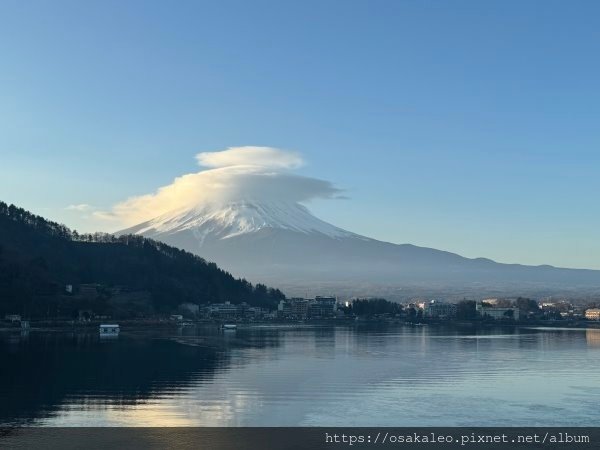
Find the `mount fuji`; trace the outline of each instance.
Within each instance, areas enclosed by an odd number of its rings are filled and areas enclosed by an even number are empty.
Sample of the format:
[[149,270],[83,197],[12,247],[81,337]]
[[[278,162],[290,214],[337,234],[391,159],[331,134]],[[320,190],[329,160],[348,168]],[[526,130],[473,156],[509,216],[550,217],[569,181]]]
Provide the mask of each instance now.
[[417,295],[444,295],[457,298],[475,291],[484,295],[560,294],[600,291],[600,271],[498,263],[486,258],[466,258],[453,253],[407,244],[394,244],[365,237],[337,227],[315,217],[304,205],[294,202],[267,202],[240,200],[175,210],[119,232],[119,234],[140,234],[195,253],[238,276],[254,281],[267,282],[280,287],[292,295],[327,291],[341,295],[386,295],[391,298],[404,298]]

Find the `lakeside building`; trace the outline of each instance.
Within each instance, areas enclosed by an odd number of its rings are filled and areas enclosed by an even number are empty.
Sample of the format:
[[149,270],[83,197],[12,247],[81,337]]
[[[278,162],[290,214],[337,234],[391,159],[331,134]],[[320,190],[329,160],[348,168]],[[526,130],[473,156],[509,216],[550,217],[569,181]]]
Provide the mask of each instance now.
[[220,303],[210,304],[200,309],[199,310],[199,314],[207,318],[226,319],[260,319],[268,316],[269,310],[266,308],[251,306],[245,302],[238,304],[233,304],[227,300],[225,303]]
[[336,298],[332,297],[325,297],[317,296],[309,305],[309,313],[310,317],[331,317],[335,314],[337,302]]
[[457,305],[453,303],[449,303],[435,300],[433,300],[424,305],[423,312],[423,316],[431,318],[450,318],[456,316],[457,309]]
[[308,317],[310,300],[302,298],[293,298],[285,300],[281,300],[278,306],[278,311],[282,316],[292,318],[303,319]]
[[230,319],[235,318],[238,314],[238,309],[236,305],[232,304],[228,301],[224,303],[220,303],[210,304],[207,308],[208,315],[212,317],[223,319]]
[[572,316],[576,318],[582,318],[584,317],[586,308],[584,306],[578,305],[572,305]]
[[561,313],[567,313],[574,308],[569,302],[562,300],[564,301],[552,302],[542,302],[540,305],[540,309],[545,312],[548,311],[557,311]]
[[519,320],[520,316],[520,312],[519,308],[513,307],[491,307],[485,306],[480,302],[476,302],[476,311],[483,317],[491,318],[495,320],[510,319]]
[[278,315],[281,317],[297,319],[334,317],[337,309],[337,299],[334,297],[326,297],[318,296],[313,299],[293,298],[280,301],[278,308]]
[[600,308],[590,308],[592,309],[587,309],[585,312],[585,319],[590,320],[600,320]]
[[247,302],[243,302],[237,305],[237,311],[238,317],[251,319],[255,319],[264,318],[265,315],[269,313],[269,309],[260,307],[250,306]]
[[291,301],[294,299],[288,299],[286,300],[280,300],[277,310],[278,315],[284,317],[289,317],[291,314]]

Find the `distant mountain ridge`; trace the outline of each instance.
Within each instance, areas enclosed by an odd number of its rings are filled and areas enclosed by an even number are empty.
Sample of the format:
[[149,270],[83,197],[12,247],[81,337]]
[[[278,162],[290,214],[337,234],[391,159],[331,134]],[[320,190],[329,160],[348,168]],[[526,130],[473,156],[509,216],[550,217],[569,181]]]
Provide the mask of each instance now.
[[312,285],[326,286],[332,291],[368,295],[368,289],[384,286],[391,290],[405,286],[436,286],[440,291],[468,286],[486,288],[493,287],[492,292],[517,292],[523,287],[568,291],[600,286],[600,271],[498,263],[486,258],[468,258],[449,252],[406,244],[395,244],[376,240],[347,231],[323,221],[311,214],[305,206],[297,203],[277,203],[243,200],[210,205],[171,212],[122,231],[126,234],[140,234],[203,256],[239,276],[262,280],[288,287],[295,293],[303,292]]

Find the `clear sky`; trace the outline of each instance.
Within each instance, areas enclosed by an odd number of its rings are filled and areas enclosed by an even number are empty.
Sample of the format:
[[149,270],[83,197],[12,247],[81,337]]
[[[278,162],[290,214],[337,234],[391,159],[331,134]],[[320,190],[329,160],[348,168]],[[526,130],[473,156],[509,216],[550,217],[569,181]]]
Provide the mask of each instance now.
[[600,2],[594,1],[271,1],[38,1],[4,0],[0,2],[0,198],[86,232],[106,225],[66,206],[84,204],[106,210],[129,197],[153,192],[182,174],[198,171],[195,154],[240,146],[267,146],[297,151],[307,163],[297,173],[330,181],[345,192],[346,200],[320,200],[308,205],[318,216],[343,228],[387,241],[423,245],[506,262],[600,268]]

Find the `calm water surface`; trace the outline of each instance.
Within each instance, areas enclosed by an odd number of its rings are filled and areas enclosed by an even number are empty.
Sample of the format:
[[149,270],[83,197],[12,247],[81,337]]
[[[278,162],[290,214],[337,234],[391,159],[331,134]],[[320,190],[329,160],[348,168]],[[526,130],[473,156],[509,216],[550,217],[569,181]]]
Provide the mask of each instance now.
[[544,426],[559,425],[598,426],[600,414],[600,330],[562,329],[502,329],[478,331],[425,327],[390,326],[322,327],[258,326],[225,333],[212,328],[188,328],[157,333],[123,331],[117,339],[101,339],[95,333],[79,334],[59,332],[0,333],[0,425],[87,426],[438,426]]

